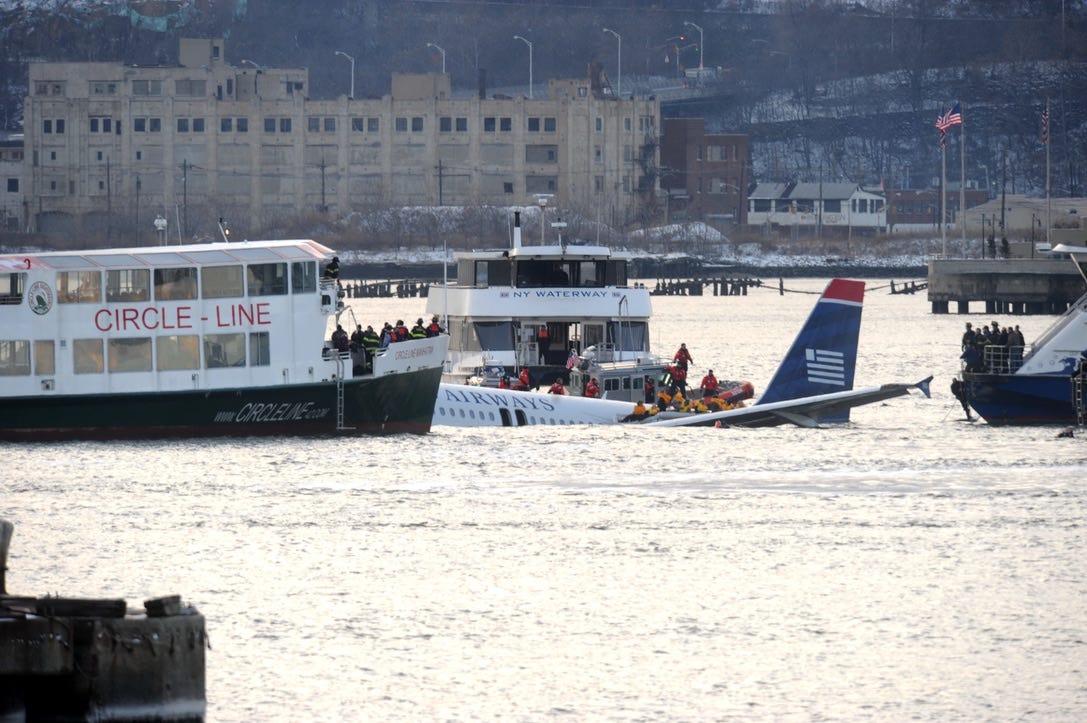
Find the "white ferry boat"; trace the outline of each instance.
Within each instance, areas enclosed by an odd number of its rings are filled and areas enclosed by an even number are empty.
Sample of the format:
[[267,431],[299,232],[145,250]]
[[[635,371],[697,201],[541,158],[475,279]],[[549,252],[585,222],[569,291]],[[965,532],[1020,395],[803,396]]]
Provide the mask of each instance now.
[[328,339],[329,322],[344,312],[337,281],[321,278],[322,266],[334,257],[331,249],[311,240],[283,240],[41,253],[0,254],[0,439],[30,441],[63,439],[428,432],[448,344],[445,336],[396,343],[367,361],[362,351],[336,350]]
[[450,339],[449,356],[443,378],[446,383],[494,385],[503,374],[516,378],[520,370],[527,367],[533,387],[546,388],[558,378],[568,385],[572,394],[581,394],[590,377],[595,378],[606,399],[632,401],[655,397],[657,380],[666,366],[650,352],[649,320],[652,312],[649,289],[629,282],[628,273],[631,258],[601,245],[522,245],[519,215],[516,211],[510,249],[456,253],[456,281],[430,287],[426,313],[445,318]]

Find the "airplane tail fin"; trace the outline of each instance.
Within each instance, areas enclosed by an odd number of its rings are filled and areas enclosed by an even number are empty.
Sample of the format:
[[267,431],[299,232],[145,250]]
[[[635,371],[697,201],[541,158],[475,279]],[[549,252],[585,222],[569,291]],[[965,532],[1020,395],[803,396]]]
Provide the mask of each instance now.
[[922,380],[915,385],[914,386],[922,391],[926,398],[931,398],[930,388],[930,384],[934,377],[930,375],[926,379]]
[[[852,390],[853,386],[863,299],[865,285],[863,281],[832,279],[826,288],[757,404],[764,404],[829,393]],[[832,417],[821,418],[826,422],[843,422],[849,420],[849,410],[846,409]]]

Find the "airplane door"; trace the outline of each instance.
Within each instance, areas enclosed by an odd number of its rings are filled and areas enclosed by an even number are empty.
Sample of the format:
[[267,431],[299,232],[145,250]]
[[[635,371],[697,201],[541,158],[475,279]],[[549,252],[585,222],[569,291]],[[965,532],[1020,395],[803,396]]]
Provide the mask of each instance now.
[[499,412],[502,424],[502,426],[507,427],[512,426],[511,416],[509,410],[504,408],[500,408]]

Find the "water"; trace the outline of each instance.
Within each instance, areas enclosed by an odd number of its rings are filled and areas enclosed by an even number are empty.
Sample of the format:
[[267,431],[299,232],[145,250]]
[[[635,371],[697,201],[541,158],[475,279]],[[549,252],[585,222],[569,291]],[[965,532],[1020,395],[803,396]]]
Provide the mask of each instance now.
[[[964,320],[987,323],[990,317],[932,316],[924,296],[890,296],[877,280],[867,292],[856,386],[935,378],[931,401],[917,394],[854,410],[852,424],[821,429],[645,429],[640,427],[438,428],[427,437],[4,445],[0,514],[16,523],[7,588],[13,594],[125,597],[135,608],[148,597],[177,593],[208,617],[208,721],[549,720],[655,721],[865,719],[1080,721],[1087,717],[1087,496],[1084,491],[1085,437],[1058,439],[1054,428],[998,428],[966,423],[949,389]],[[668,353],[685,341],[694,355],[696,381],[711,363],[719,378],[750,378],[761,391],[817,297],[763,289],[743,298],[655,298],[654,345]],[[420,300],[355,301],[362,324],[419,316]],[[1014,320],[1032,340],[1050,323],[1048,316]],[[818,292],[825,281],[791,280],[786,287]]]

